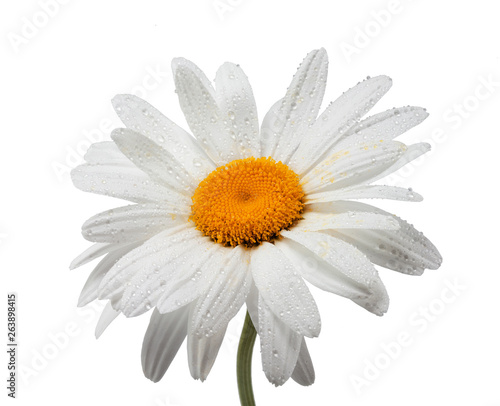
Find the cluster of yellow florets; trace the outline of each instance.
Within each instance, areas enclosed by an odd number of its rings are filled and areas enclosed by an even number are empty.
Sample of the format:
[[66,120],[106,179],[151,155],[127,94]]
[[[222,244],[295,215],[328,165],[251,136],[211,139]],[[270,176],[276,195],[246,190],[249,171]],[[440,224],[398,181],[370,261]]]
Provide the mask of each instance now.
[[279,236],[280,231],[287,227],[300,218],[304,208],[303,200],[304,194],[300,185],[298,176],[284,164],[275,161],[271,158],[252,158],[233,161],[224,166],[218,168],[208,175],[198,186],[192,198],[193,203],[191,219],[195,222],[197,228],[217,242],[229,246],[243,245],[248,246],[256,245],[264,241],[269,241]]

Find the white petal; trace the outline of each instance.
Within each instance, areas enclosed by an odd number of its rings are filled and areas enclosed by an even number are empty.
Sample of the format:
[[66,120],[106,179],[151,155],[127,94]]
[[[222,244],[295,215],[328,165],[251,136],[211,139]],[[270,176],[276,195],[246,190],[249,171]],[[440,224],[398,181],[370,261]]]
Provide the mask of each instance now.
[[[192,377],[204,381],[207,377],[215,361],[225,334],[227,325],[215,334],[209,337],[204,336],[200,336],[194,333],[193,330],[188,328],[188,341],[187,345],[189,366]],[[192,318],[193,310],[190,315]],[[193,324],[191,320],[190,325]]]
[[378,185],[361,185],[357,186],[324,192],[308,194],[306,204],[336,201],[339,200],[362,199],[374,199],[372,198],[388,199],[404,201],[419,202],[423,200],[422,196],[412,190],[394,186]]
[[99,299],[111,299],[117,294],[124,291],[126,285],[137,272],[144,269],[150,269],[154,275],[157,270],[159,275],[159,268],[171,260],[170,255],[170,249],[178,245],[183,246],[187,245],[187,242],[192,241],[198,234],[197,230],[191,227],[186,225],[166,230],[149,239],[143,244],[122,257],[109,271],[99,286]]
[[442,262],[442,258],[435,246],[420,232],[405,221],[378,208],[358,202],[344,202],[344,207],[337,205],[338,210],[349,209],[371,211],[375,214],[390,216],[399,224],[399,228],[393,231],[377,230],[338,230],[335,235],[354,245],[364,252],[371,261],[378,265],[404,273],[418,275],[426,269],[437,269]]
[[[302,276],[307,280],[320,288],[349,298],[374,314],[381,315],[387,311],[389,300],[387,293],[377,271],[370,261],[355,247],[340,240],[323,233],[308,233],[284,230],[281,235],[298,243],[309,250],[308,254],[302,250],[302,257],[312,260],[308,267],[302,267]],[[283,244],[279,246],[300,250],[300,246],[292,244],[286,245],[286,239]]]
[[252,252],[251,263],[251,268],[255,284],[264,300],[275,314],[292,329],[299,334],[314,337],[319,335],[321,323],[319,313],[315,302],[308,288],[297,272],[294,266],[283,253],[272,244],[265,242]]
[[259,298],[259,328],[258,332],[260,336],[262,364],[266,376],[271,383],[277,386],[283,385],[291,376],[295,368],[301,346],[302,336],[291,329],[278,317],[272,312],[261,295]]
[[202,336],[208,337],[219,332],[221,328],[225,329],[230,320],[236,315],[245,301],[252,284],[252,275],[249,269],[249,259],[246,250],[240,246],[236,246],[230,254],[230,258],[226,266],[218,272],[208,288],[195,304],[191,321],[194,334]]
[[410,162],[416,159],[430,150],[431,148],[430,144],[426,143],[418,143],[407,146],[405,153],[388,168],[371,179],[370,178],[370,182],[374,182],[387,176],[395,172]]
[[175,275],[169,278],[164,287],[164,291],[157,304],[158,309],[163,313],[172,311],[183,305],[196,299],[207,291],[216,278],[218,273],[225,270],[230,255],[231,249],[215,243],[210,239],[206,238],[206,247],[193,248],[188,255],[195,257],[188,260],[191,264],[191,268]]
[[187,215],[181,215],[180,211],[167,205],[149,203],[130,205],[108,210],[93,216],[82,225],[82,235],[88,240],[96,242],[124,243],[139,240],[144,240],[166,229],[180,225],[187,222]]
[[309,53],[299,67],[293,78],[285,96],[281,101],[281,105],[274,120],[268,122],[275,124],[271,131],[277,134],[276,142],[269,154],[276,160],[286,163],[299,144],[306,130],[316,119],[323,97],[326,85],[328,66],[328,59],[326,51],[323,48]]
[[150,322],[143,341],[141,358],[144,375],[153,382],[157,382],[162,378],[178,351],[187,334],[187,328],[189,309],[189,305],[174,312],[166,314],[161,314],[155,309],[152,314]]
[[291,377],[294,380],[301,385],[306,386],[312,385],[315,380],[315,374],[313,364],[307,348],[307,346],[304,338],[303,337],[298,358],[297,363]]
[[112,103],[118,115],[124,124],[130,129],[147,137],[174,155],[190,175],[196,179],[202,179],[209,173],[215,169],[215,165],[206,154],[198,142],[189,134],[171,121],[150,104],[136,96],[132,95],[118,95],[113,98]]
[[198,182],[192,178],[179,161],[171,154],[143,135],[127,129],[115,129],[111,135],[112,138],[123,153],[139,168],[149,175],[152,180],[164,186],[173,191],[190,196],[198,184]]
[[108,271],[121,257],[129,252],[133,249],[142,244],[142,241],[131,244],[125,244],[107,254],[98,264],[89,276],[80,294],[78,305],[80,307],[84,306],[94,300],[98,299],[98,288],[105,275]]
[[392,141],[385,143],[366,144],[362,146],[356,146],[340,150],[334,150],[326,159],[321,162],[305,176],[301,180],[305,194],[308,194],[320,191],[334,190],[362,183],[368,182],[377,175],[384,171],[392,165],[402,156],[406,149],[405,145],[398,142]]
[[96,338],[98,339],[106,329],[110,325],[112,321],[116,319],[120,313],[120,312],[114,310],[110,302],[108,302],[103,310],[96,326],[95,333]]
[[[114,195],[113,192],[119,194],[115,197],[122,197],[129,200],[141,202],[146,201],[168,201],[175,204],[179,201],[179,194],[175,192],[168,193],[168,189],[153,182],[148,175],[135,166],[122,152],[115,143],[110,141],[95,143],[90,146],[84,157],[88,164],[77,167],[72,173],[73,178],[79,182],[76,186],[92,192]],[[127,193],[132,193],[134,197],[128,198]],[[136,199],[134,195],[139,195]]]
[[216,100],[221,112],[222,119],[228,124],[225,124],[226,130],[230,137],[234,137],[238,146],[233,159],[252,157],[256,157],[260,154],[259,135],[259,126],[256,106],[251,86],[246,75],[239,66],[232,63],[226,63],[221,66],[217,72],[215,80],[216,90]]
[[367,118],[351,128],[336,146],[336,148],[342,148],[346,146],[364,144],[368,142],[376,142],[382,139],[388,141],[393,139],[409,130],[419,124],[427,118],[429,114],[422,107],[405,106],[407,107],[394,108]]
[[200,69],[193,63],[183,58],[177,58],[172,61],[172,66],[176,88],[181,108],[185,116],[189,126],[194,135],[210,157],[215,163],[217,167],[233,160],[233,155],[237,147],[236,141],[231,138],[227,132],[223,121],[230,117],[222,117],[222,114],[216,102],[216,95],[214,90],[209,81]]
[[90,164],[99,165],[110,165],[127,166],[131,166],[131,163],[119,149],[114,142],[110,141],[104,141],[91,144],[84,157],[85,161]]
[[258,312],[258,300],[259,294],[258,290],[253,281],[252,282],[251,287],[246,299],[247,310],[250,316],[252,322],[257,332],[259,327]]
[[[211,273],[205,271],[217,253],[218,247],[209,238],[197,236],[188,240],[182,235],[182,242],[171,246],[163,253],[149,257],[147,263],[140,262],[131,266],[136,268],[135,275],[130,279],[130,283],[125,289],[121,303],[121,309],[126,317],[135,317],[147,311],[156,306],[161,313],[174,311],[195,299],[199,295],[201,290],[196,288],[206,286],[211,280]],[[199,283],[195,286],[185,290],[181,294],[177,294],[181,287],[193,280]],[[166,302],[172,303],[167,309]],[[173,239],[179,238],[175,235]]]
[[360,120],[390,88],[392,84],[392,80],[386,76],[378,76],[363,81],[358,84],[344,93],[337,99],[329,105],[325,111],[320,115],[314,124],[309,130],[290,161],[290,165],[294,171],[300,175],[306,174],[325,154],[330,153],[330,148],[352,127]]
[[[370,212],[359,212],[354,209],[347,212],[337,212],[334,205],[338,202],[333,202],[329,203],[315,203],[308,205],[309,210],[302,215],[303,219],[293,228],[297,231],[320,231],[330,229],[381,229],[394,230],[399,228],[398,222],[394,220],[392,216],[379,214]],[[322,204],[326,207],[321,207]]]
[[260,157],[269,157],[275,149],[281,137],[280,129],[284,126],[280,119],[280,109],[283,103],[283,99],[281,99],[273,104],[273,105],[266,114],[262,122],[260,134]]
[[121,294],[119,294],[110,298],[109,302],[110,302],[114,310],[115,309],[116,311],[120,311]]
[[71,177],[74,185],[79,189],[88,192],[105,195],[130,201],[140,203],[144,202],[163,201],[169,193],[168,189],[151,180],[149,176],[124,157],[123,161],[119,163],[109,164],[85,164],[78,166],[71,171]]
[[112,243],[95,243],[79,255],[71,262],[70,266],[70,270],[75,269],[97,258],[98,258],[112,250],[117,248],[120,245]]
[[[314,246],[310,249],[291,238],[285,238],[274,244],[295,264],[296,269],[300,271],[302,277],[312,284],[326,291],[351,299],[362,297],[367,297],[371,295],[370,289],[365,282],[360,283],[355,279],[346,274],[344,267],[335,266],[335,262],[327,261],[323,258],[325,256],[321,250],[324,250],[323,246],[319,246],[315,249],[324,256],[318,255],[314,252]],[[307,233],[293,232],[296,234],[304,234],[304,239],[308,239],[311,234],[311,245],[318,240],[323,241],[315,234],[326,235],[322,233]],[[355,258],[349,258],[353,262],[357,262]],[[341,252],[342,257],[345,262],[345,255]],[[332,254],[338,253],[338,248]],[[343,242],[347,247],[350,244]],[[324,246],[328,246],[325,242]],[[353,250],[349,249],[349,253]]]

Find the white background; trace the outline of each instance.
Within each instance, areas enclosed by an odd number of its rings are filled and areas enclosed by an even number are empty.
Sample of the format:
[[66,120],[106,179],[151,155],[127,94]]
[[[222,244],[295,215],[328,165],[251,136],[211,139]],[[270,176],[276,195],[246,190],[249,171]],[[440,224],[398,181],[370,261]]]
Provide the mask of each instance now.
[[[12,291],[18,294],[19,383],[17,405],[90,405],[237,405],[238,401],[234,370],[237,341],[243,313],[233,323],[209,379],[203,384],[190,378],[184,345],[162,381],[154,385],[143,376],[140,363],[141,342],[150,315],[132,319],[118,318],[97,342],[93,332],[102,305],[76,310],[77,297],[93,265],[69,272],[70,260],[89,245],[78,232],[83,221],[95,213],[122,204],[114,199],[82,193],[73,187],[66,172],[87,147],[89,133],[97,139],[109,139],[109,127],[121,126],[108,101],[117,93],[137,92],[185,128],[170,74],[170,59],[181,55],[195,61],[211,79],[224,60],[240,63],[251,80],[261,119],[272,103],[283,95],[297,66],[308,51],[323,46],[329,52],[330,64],[326,103],[368,75],[386,74],[392,77],[395,85],[373,111],[410,104],[426,107],[431,116],[401,139],[411,142],[431,140],[433,151],[389,182],[414,189],[426,197],[423,203],[373,202],[411,221],[437,245],[445,259],[441,268],[413,278],[384,269],[380,271],[391,298],[390,312],[380,319],[348,301],[313,289],[322,315],[323,328],[319,338],[308,341],[316,372],[316,383],[307,389],[291,381],[275,389],[262,374],[258,346],[254,354],[254,386],[257,404],[324,405],[500,405],[499,374],[498,286],[499,282],[497,196],[499,151],[500,66],[500,26],[495,1],[310,1],[228,0],[179,1],[69,0],[46,13],[38,0],[4,2],[0,13],[1,29],[1,189],[0,241],[2,302],[0,306],[2,338],[6,342],[6,293]],[[406,332],[409,337],[399,351],[393,343],[392,359],[382,349]],[[2,386],[6,386],[7,360],[2,349]],[[150,71],[160,71],[155,80]]]

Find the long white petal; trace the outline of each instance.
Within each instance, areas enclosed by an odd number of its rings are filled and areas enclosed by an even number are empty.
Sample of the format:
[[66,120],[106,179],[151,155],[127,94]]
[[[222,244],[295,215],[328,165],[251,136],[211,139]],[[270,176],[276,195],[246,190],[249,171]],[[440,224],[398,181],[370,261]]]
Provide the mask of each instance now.
[[211,240],[206,237],[205,247],[193,247],[188,254],[191,256],[186,262],[191,265],[190,269],[179,269],[183,272],[177,272],[169,278],[165,285],[157,304],[158,309],[163,313],[172,311],[185,304],[191,302],[204,294],[210,287],[216,278],[218,273],[225,271],[230,254],[230,248],[216,244]]
[[89,276],[81,292],[78,302],[78,308],[83,306],[98,298],[98,288],[105,275],[112,266],[123,256],[138,246],[142,244],[142,240],[131,244],[124,245],[119,248],[112,251],[105,256],[98,264]]
[[[161,313],[174,311],[195,299],[200,293],[203,288],[209,284],[213,276],[206,269],[209,263],[213,262],[219,248],[210,239],[198,236],[182,242],[170,246],[165,253],[148,258],[148,262],[144,264],[139,260],[136,266],[136,272],[122,295],[121,309],[126,317],[134,317],[148,311],[155,305]],[[193,280],[198,282],[196,286],[189,289],[182,290],[182,294],[178,293],[187,282]],[[166,305],[167,300],[170,306]]]
[[419,202],[423,200],[422,196],[410,189],[393,186],[381,185],[360,185],[352,187],[317,193],[308,194],[306,204],[328,202],[340,200],[363,199],[372,199],[376,198],[397,200],[404,201]]
[[96,326],[95,333],[97,340],[111,323],[113,321],[117,318],[120,313],[119,311],[115,311],[112,306],[110,302],[108,302],[103,310],[99,319]]
[[319,335],[321,325],[319,313],[315,302],[309,290],[293,265],[283,253],[272,244],[265,242],[258,247],[252,255],[251,262],[251,268],[255,284],[260,294],[271,309],[281,320],[297,333],[311,338]]
[[[226,326],[209,337],[202,335],[197,335],[193,330],[188,327],[188,340],[187,344],[188,356],[188,361],[191,374],[194,379],[199,379],[203,381],[206,379],[215,361],[226,332]],[[192,309],[190,317],[194,314]],[[193,325],[192,320],[188,324]]]
[[113,98],[112,103],[115,110],[122,121],[128,128],[145,136],[152,140],[175,156],[191,176],[197,179],[202,179],[209,173],[215,169],[215,165],[206,154],[200,144],[189,134],[166,117],[155,108],[145,101],[134,95],[118,95]]
[[249,257],[245,249],[241,246],[237,246],[232,250],[230,258],[226,266],[217,273],[209,286],[195,304],[191,321],[193,323],[192,328],[195,334],[207,337],[217,333],[221,328],[225,329],[228,323],[238,312],[245,301],[252,284],[252,275],[249,269]]
[[300,180],[303,185],[304,192],[308,194],[321,191],[334,190],[359,184],[368,182],[377,175],[381,173],[391,166],[402,156],[406,149],[405,145],[398,142],[390,141],[351,147],[340,150],[335,150],[325,159],[321,162],[305,176]]
[[250,316],[252,322],[257,332],[259,328],[258,309],[258,304],[259,292],[253,281],[252,282],[251,287],[246,299],[247,310]]
[[237,149],[234,151],[235,155],[233,159],[252,157],[258,157],[260,152],[259,135],[259,126],[256,106],[253,92],[247,77],[241,68],[235,64],[226,62],[221,66],[217,72],[215,80],[216,90],[216,100],[221,112],[222,119],[227,132],[231,138],[236,139]]
[[389,300],[386,290],[375,268],[363,253],[348,243],[323,233],[308,233],[292,231],[284,231],[283,236],[296,242],[308,249],[310,253],[303,253],[305,258],[309,258],[316,262],[306,268],[302,267],[303,277],[320,288],[347,297],[374,314],[382,315],[387,311]]
[[199,68],[193,63],[183,58],[175,58],[172,62],[172,67],[176,89],[179,99],[179,103],[191,130],[210,158],[215,162],[216,166],[220,166],[233,160],[233,154],[237,147],[236,141],[226,132],[226,128],[223,121],[231,118],[229,117],[222,117],[221,111],[216,102],[216,94],[214,89],[210,82]]
[[295,74],[285,96],[282,100],[278,110],[270,111],[277,113],[275,118],[266,122],[274,125],[270,128],[262,129],[277,135],[272,143],[263,151],[278,161],[286,163],[301,141],[308,126],[312,125],[316,119],[325,91],[328,66],[328,59],[326,51],[322,48],[311,52],[307,55]]
[[430,144],[426,143],[417,143],[407,146],[406,150],[401,156],[401,157],[385,170],[377,175],[370,179],[370,182],[374,182],[387,176],[395,172],[412,161],[416,159],[431,150]]
[[368,142],[375,142],[382,139],[387,141],[391,140],[404,133],[419,124],[427,118],[429,114],[422,107],[406,106],[404,107],[394,108],[369,117],[363,120],[349,130],[336,146],[336,148],[343,148],[346,146],[364,144]]
[[325,111],[321,114],[303,139],[290,161],[291,168],[299,175],[304,175],[320,161],[326,154],[330,153],[330,148],[373,107],[378,100],[388,91],[392,84],[392,80],[386,76],[378,76],[362,81],[344,93],[337,99],[329,105]]
[[392,216],[399,226],[397,230],[337,230],[334,234],[359,248],[375,264],[403,273],[415,275],[419,275],[426,269],[437,269],[441,264],[442,258],[435,246],[419,231],[405,221],[378,208],[358,202],[335,202],[336,210],[361,210],[375,214],[388,216]]
[[283,103],[283,98],[274,103],[264,117],[261,125],[260,138],[260,157],[269,157],[275,149],[280,139],[281,135],[280,129],[282,128],[283,124],[280,119],[280,109]]
[[126,254],[111,268],[103,279],[99,287],[99,299],[110,299],[119,293],[124,291],[126,286],[137,272],[144,270],[150,270],[154,275],[159,274],[160,269],[164,264],[168,264],[171,259],[170,254],[170,249],[177,246],[184,247],[198,235],[197,230],[186,225],[166,230],[149,239],[145,243]]
[[303,337],[291,329],[278,317],[272,312],[267,303],[260,294],[259,299],[259,334],[261,346],[261,350],[262,366],[268,380],[273,384],[277,386],[283,385],[291,376],[296,366]]
[[95,243],[88,248],[80,254],[71,262],[70,266],[70,270],[75,269],[91,261],[104,255],[120,246],[119,244],[111,243]]
[[186,170],[182,164],[170,153],[143,135],[128,129],[115,129],[111,135],[112,138],[123,153],[139,168],[149,175],[152,180],[175,192],[191,196],[191,195],[198,183]]
[[174,312],[166,314],[161,314],[155,309],[152,314],[149,325],[144,338],[141,356],[143,372],[146,377],[154,382],[159,382],[167,370],[178,351],[187,334],[187,328],[189,309],[188,305]]
[[294,380],[301,385],[306,386],[312,385],[315,380],[315,373],[312,361],[304,338],[303,337],[298,358],[297,363],[291,377]]
[[[371,294],[369,287],[364,281],[360,282],[346,274],[344,267],[336,266],[318,255],[312,250],[290,238],[284,238],[274,244],[293,262],[303,278],[312,284],[326,291],[351,299],[370,296]],[[310,244],[314,244],[319,240],[322,242],[315,234],[327,235],[320,233],[306,233],[294,232],[297,234],[306,234],[303,238],[307,238],[312,235]],[[322,246],[318,246],[316,250],[323,254],[321,251],[326,249]],[[356,259],[348,258],[353,262],[357,262]],[[345,256],[342,252],[341,254],[345,262]],[[348,249],[349,254],[353,250]],[[346,246],[349,244],[343,242]],[[335,250],[333,254],[338,253]],[[327,247],[329,245],[323,244]]]
[[[333,202],[329,203],[313,203],[307,206],[311,209],[302,215],[303,219],[293,228],[297,231],[304,231],[308,232],[315,231],[319,231],[331,229],[372,229],[395,230],[399,228],[398,222],[390,215],[386,215],[370,212],[366,212],[356,211],[353,207],[352,211],[342,212],[336,212],[333,205],[338,202]],[[326,208],[323,210],[317,206],[332,204],[333,209]]]
[[169,193],[169,189],[155,182],[145,173],[124,157],[123,161],[115,164],[83,164],[78,166],[71,171],[71,178],[75,187],[83,191],[88,192],[105,195],[138,203],[149,202],[162,202]]
[[131,166],[131,163],[119,149],[114,142],[110,141],[105,141],[101,142],[92,143],[85,154],[84,159],[87,163],[95,165],[104,165]]
[[147,203],[130,205],[108,210],[93,216],[82,225],[82,235],[88,240],[96,242],[121,243],[129,243],[138,240],[144,240],[166,229],[180,225],[187,222],[187,215],[182,215],[181,211],[166,205]]

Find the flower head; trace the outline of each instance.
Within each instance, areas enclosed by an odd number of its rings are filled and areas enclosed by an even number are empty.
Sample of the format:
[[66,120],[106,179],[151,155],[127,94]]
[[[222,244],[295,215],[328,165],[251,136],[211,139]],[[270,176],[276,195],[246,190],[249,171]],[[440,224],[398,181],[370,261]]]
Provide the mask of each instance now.
[[239,66],[226,62],[216,73],[215,88],[195,64],[180,58],[173,60],[173,72],[180,103],[194,138],[146,102],[133,95],[116,95],[112,104],[126,127],[112,131],[112,141],[93,144],[85,156],[86,163],[74,169],[71,175],[76,188],[127,200],[133,203],[95,215],[83,224],[83,236],[95,244],[73,261],[72,268],[104,255],[91,275],[80,296],[81,307],[95,299],[109,300],[98,325],[99,334],[120,312],[129,318],[153,310],[142,351],[143,373],[155,382],[162,378],[186,336],[190,370],[194,378],[205,380],[213,364],[229,322],[245,303],[260,338],[263,369],[270,381],[279,386],[291,377],[304,386],[313,383],[314,373],[304,337],[318,337],[321,325],[319,311],[306,283],[345,297],[378,316],[386,313],[389,299],[374,265],[413,275],[439,267],[442,258],[431,242],[407,222],[378,208],[353,200],[379,198],[419,202],[422,198],[410,189],[373,184],[430,149],[424,142],[408,146],[393,139],[423,121],[428,115],[421,107],[396,108],[360,120],[391,87],[392,81],[384,75],[365,79],[339,97],[318,116],[326,84],[327,53],[322,49],[310,52],[300,66],[283,98],[270,109],[259,128],[256,106],[249,81]]

